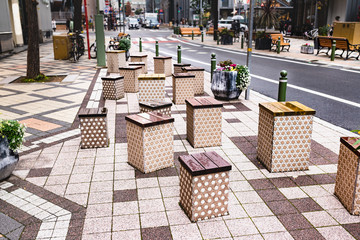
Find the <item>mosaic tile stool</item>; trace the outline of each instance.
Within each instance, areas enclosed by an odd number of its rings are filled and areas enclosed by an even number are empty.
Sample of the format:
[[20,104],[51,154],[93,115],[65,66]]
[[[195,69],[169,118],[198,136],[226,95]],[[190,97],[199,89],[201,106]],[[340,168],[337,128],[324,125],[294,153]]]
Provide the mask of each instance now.
[[115,100],[119,99],[124,97],[124,77],[122,76],[109,76],[105,77],[101,77],[102,81],[103,90],[102,88],[104,99]]
[[145,68],[145,63],[143,62],[130,62],[129,61],[128,66],[132,67],[133,66],[138,67],[139,65],[142,69],[141,74],[146,74],[147,72],[147,70]]
[[163,74],[142,74],[138,76],[139,86],[139,101],[144,101],[159,100],[163,101],[165,98],[165,75]]
[[222,122],[222,110],[223,104],[220,102],[210,97],[197,97],[190,99],[185,99],[186,103],[187,125],[186,124],[187,132],[187,139],[191,145],[195,148],[202,147],[208,147],[219,146],[223,143],[221,142]]
[[152,101],[144,102],[140,102],[139,104],[140,108],[140,112],[159,112],[165,115],[170,116],[171,116],[171,111],[172,103],[161,101],[154,100]]
[[157,74],[165,74],[166,77],[171,76],[172,72],[172,57],[162,57],[158,56],[160,57],[154,57],[154,73]]
[[190,67],[191,65],[192,64],[177,63],[175,64],[173,64],[174,70],[175,75],[177,73],[181,73],[183,72],[182,68],[185,67]]
[[84,109],[80,109],[78,116],[80,121],[81,139],[81,148],[97,148],[108,147],[107,119],[107,108],[92,109],[88,109],[82,108]]
[[194,84],[194,90],[195,95],[200,95],[204,94],[204,68],[200,68],[192,66],[188,66],[190,67],[184,67],[183,66],[182,71],[186,73],[190,73],[195,75]]
[[260,103],[258,132],[257,157],[259,161],[263,163],[266,168],[271,172],[279,172],[292,171],[307,170],[310,156],[313,116],[316,112],[312,109],[305,106],[297,102],[269,102],[267,103]]
[[126,51],[124,50],[113,50],[109,51],[106,51],[107,67],[107,72],[112,73],[118,73],[119,71],[119,67],[125,67],[126,65]]
[[147,56],[149,55],[144,54],[146,55],[142,54],[137,54],[139,55],[131,55],[130,57],[130,61],[133,62],[144,62],[145,64],[145,70],[146,72],[144,73],[148,73],[147,60]]
[[353,138],[346,137],[342,137],[340,140],[340,150],[337,171],[335,186],[335,194],[339,199],[340,201],[351,214],[356,215],[360,215],[360,165],[360,150],[356,150],[356,148],[352,145],[357,141]]
[[122,76],[124,76],[124,91],[126,92],[135,93],[139,91],[139,86],[138,77],[141,73],[142,71],[142,67],[140,66],[131,66],[127,67],[123,67],[119,68],[120,74]]
[[204,153],[198,153],[190,155],[179,156],[180,168],[180,205],[183,209],[191,221],[194,222],[224,215],[228,215],[229,189],[229,173],[232,167],[228,162],[221,157],[215,152],[208,152]]
[[128,145],[128,163],[144,173],[153,172],[160,169],[173,166],[173,126],[174,118],[158,113],[151,112],[147,113],[144,113],[126,116],[125,118],[127,122],[126,126],[126,130]]
[[172,79],[173,100],[174,104],[185,104],[185,99],[192,98],[194,97],[194,81],[195,75],[188,73],[174,73]]

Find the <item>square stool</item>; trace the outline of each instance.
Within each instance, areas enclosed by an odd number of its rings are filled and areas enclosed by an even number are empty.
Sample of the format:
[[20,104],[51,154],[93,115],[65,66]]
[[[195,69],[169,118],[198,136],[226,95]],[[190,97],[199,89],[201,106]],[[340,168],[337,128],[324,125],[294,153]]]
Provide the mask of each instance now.
[[206,152],[189,155],[184,155],[179,157],[180,167],[180,205],[186,214],[193,223],[199,220],[204,220],[225,215],[228,215],[229,191],[229,173],[232,167],[230,164],[215,152]]
[[126,130],[128,145],[128,163],[144,173],[153,172],[160,169],[173,166],[173,126],[174,118],[158,113],[150,112],[148,113],[144,113],[126,116]]
[[83,108],[79,110],[78,116],[80,121],[81,139],[81,148],[97,148],[108,147],[108,143],[107,120],[107,108],[91,109],[87,109]]
[[126,65],[126,51],[124,50],[112,50],[110,51],[106,51],[107,67],[107,72],[112,73],[119,73],[119,67],[125,67]]
[[115,100],[119,99],[124,97],[125,93],[124,92],[124,77],[122,76],[109,76],[105,77],[101,77],[102,81],[103,90],[102,88],[104,99]]
[[172,72],[172,57],[162,57],[158,56],[160,57],[154,57],[154,73],[157,74],[165,74],[166,77],[171,76]]
[[182,73],[183,72],[182,67],[187,67],[191,66],[191,64],[177,63],[172,65],[174,66],[174,74],[178,73]]
[[221,139],[222,127],[222,110],[223,104],[220,102],[210,97],[195,97],[197,98],[185,99],[186,103],[187,125],[186,124],[187,132],[187,139],[191,145],[195,148],[202,147],[209,147],[220,146],[222,143]]
[[182,68],[183,72],[188,73],[194,74],[195,75],[194,84],[194,90],[195,95],[200,95],[204,94],[204,68],[200,68],[192,66],[187,66],[189,67],[184,67]]
[[257,154],[258,160],[263,163],[266,168],[271,172],[281,172],[306,170],[308,169],[311,146],[311,140],[313,120],[313,115],[315,115],[316,111],[297,102],[294,101],[290,102],[275,102],[259,103],[259,116]]
[[127,67],[123,67],[119,68],[121,77],[122,76],[124,76],[124,91],[126,92],[135,93],[139,91],[139,86],[138,77],[141,73],[142,71],[142,67],[140,66],[129,66]]
[[144,101],[159,100],[163,101],[165,98],[165,75],[163,74],[142,74],[138,76],[139,86],[139,101]]
[[172,103],[162,101],[152,100],[154,101],[143,102],[139,102],[140,110],[140,112],[159,112],[165,115],[171,116],[171,111]]
[[144,73],[148,73],[147,60],[147,56],[149,55],[143,54],[139,54],[135,55],[131,55],[130,60],[132,62],[144,62],[145,64],[145,70],[146,72]]
[[138,67],[139,65],[142,69],[141,74],[146,74],[147,72],[147,70],[145,68],[145,63],[143,62],[130,62],[129,61],[128,66],[132,67],[133,66]]
[[195,75],[188,73],[175,73],[177,74],[173,74],[172,82],[173,88],[173,102],[176,104],[185,104],[185,99],[192,98],[194,97],[194,81]]
[[360,161],[360,150],[356,150],[354,144],[358,138],[350,137],[341,137],[340,140],[340,149],[335,186],[335,194],[339,199],[342,204],[343,204],[350,214],[356,215],[360,215],[360,174],[359,167]]

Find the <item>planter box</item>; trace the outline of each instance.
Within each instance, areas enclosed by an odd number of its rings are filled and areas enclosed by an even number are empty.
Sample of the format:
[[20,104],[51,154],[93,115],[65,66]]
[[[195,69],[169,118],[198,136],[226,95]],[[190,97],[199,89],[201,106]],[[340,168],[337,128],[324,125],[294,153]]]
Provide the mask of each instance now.
[[195,222],[199,220],[204,220],[224,215],[228,215],[229,191],[229,173],[231,169],[231,165],[227,161],[222,158],[215,152],[207,152],[190,155],[179,156],[180,168],[180,205],[192,222]]
[[134,93],[139,91],[139,86],[138,77],[141,73],[142,71],[142,67],[138,66],[137,67],[133,66],[128,66],[130,67],[123,67],[119,68],[120,74],[122,76],[124,76],[124,91]]
[[166,77],[171,76],[172,72],[172,57],[154,57],[154,73],[157,74],[165,74]]
[[139,54],[141,55],[131,55],[130,60],[131,58],[131,62],[144,62],[145,64],[145,73],[148,73],[147,60],[147,55],[143,55]]
[[109,77],[102,77],[101,80],[102,78],[103,93],[104,99],[115,100],[119,99],[124,97],[125,93],[124,92],[124,78],[123,76],[119,76],[115,77],[107,76]]
[[335,190],[335,194],[339,199],[342,204],[343,204],[350,214],[356,215],[360,215],[360,172],[359,168],[360,160],[360,150],[356,150],[353,144],[356,140],[352,138],[348,137],[342,137],[340,140],[340,151],[339,155],[338,168],[336,177]]
[[172,65],[174,66],[174,74],[181,73],[183,72],[182,68],[184,67],[188,67],[192,65],[191,64],[177,63]]
[[310,155],[313,118],[316,111],[297,102],[270,102],[268,103],[259,103],[259,116],[257,157],[259,161],[263,163],[266,168],[271,172],[281,172],[303,170],[307,170],[308,168]]
[[301,48],[300,52],[306,54],[313,54],[314,52],[314,47],[312,46],[301,46]]
[[81,148],[95,148],[108,147],[108,143],[107,120],[107,108],[101,108],[99,109],[80,109],[78,116],[79,116],[81,133]]
[[145,102],[140,102],[139,104],[140,108],[140,112],[158,112],[168,116],[171,116],[171,111],[172,103],[162,101],[158,101],[154,100],[153,101]]
[[165,97],[165,75],[163,74],[142,74],[138,76],[139,86],[139,101],[145,101],[159,100],[164,101]]
[[129,61],[128,66],[133,67],[139,67],[143,68],[141,70],[141,74],[146,74],[147,72],[147,70],[145,68],[145,63],[143,62],[130,62]]
[[19,156],[17,152],[10,149],[7,137],[5,136],[0,135],[0,181],[9,177],[14,170],[19,160]]
[[242,91],[238,88],[236,86],[237,71],[232,71],[228,72],[224,71],[214,71],[213,74],[213,79],[211,85],[211,90],[213,94],[216,99],[229,101],[230,100],[237,99],[240,95]]
[[125,67],[126,65],[126,51],[124,50],[113,50],[111,51],[106,51],[107,65],[107,72],[112,73],[119,73],[119,67]]
[[271,38],[257,38],[255,41],[255,49],[260,50],[269,50],[271,49],[271,45],[272,41]]
[[157,113],[143,113],[139,114],[127,116],[125,118],[127,122],[126,127],[128,146],[128,162],[140,171],[144,173],[153,172],[160,169],[173,166],[173,125],[174,119],[168,116]]
[[194,83],[195,75],[188,73],[176,73],[178,74],[173,74],[172,82],[173,96],[173,102],[176,104],[185,104],[185,100],[194,97]]
[[187,139],[191,145],[195,148],[202,147],[212,147],[221,145],[222,119],[222,110],[223,104],[216,100],[210,97],[197,97],[190,99],[186,99],[186,105],[187,123],[186,127],[187,133]]
[[195,75],[194,84],[194,94],[196,95],[200,95],[204,94],[204,70],[203,68],[193,67],[183,67],[182,70],[186,73],[190,73]]
[[230,35],[222,35],[219,37],[221,37],[220,39],[221,45],[233,45],[233,37]]

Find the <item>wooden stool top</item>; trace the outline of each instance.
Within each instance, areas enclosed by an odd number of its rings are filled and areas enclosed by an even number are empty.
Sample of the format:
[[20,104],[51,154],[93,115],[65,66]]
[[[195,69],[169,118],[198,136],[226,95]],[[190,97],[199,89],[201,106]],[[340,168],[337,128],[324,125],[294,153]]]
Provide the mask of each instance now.
[[223,104],[220,102],[211,97],[196,97],[194,98],[187,99],[185,100],[186,104],[187,104],[194,108],[212,108],[223,107]]
[[80,109],[78,115],[80,118],[83,117],[103,117],[107,115],[107,108],[99,108],[97,109],[93,108],[89,109],[85,108],[81,108],[83,109]]
[[125,117],[126,120],[139,126],[143,128],[148,127],[164,124],[174,122],[174,118],[168,116],[157,112],[147,112],[149,113],[145,113],[130,115]]
[[188,67],[192,65],[190,64],[180,63],[177,63],[173,64],[173,66],[178,67]]
[[109,75],[111,76],[101,77],[102,80],[113,81],[119,80],[124,78],[124,76],[113,76]]
[[139,104],[141,107],[145,107],[155,110],[162,108],[171,107],[172,105],[173,104],[168,102],[162,101],[153,100],[151,101],[143,102],[139,102]]
[[316,111],[315,110],[304,105],[296,101],[290,101],[288,102],[273,102],[259,103],[259,107],[270,113],[274,116],[286,116],[305,115],[315,115]]
[[204,68],[201,68],[193,66],[186,66],[181,68],[183,69],[181,70],[189,71],[187,72],[192,71],[204,71]]
[[184,155],[179,157],[179,161],[182,166],[193,176],[203,175],[213,173],[228,171],[230,171],[232,167],[230,164],[219,155],[216,152],[212,151],[213,152],[195,153],[197,154],[188,155]]
[[141,66],[129,66],[125,67],[119,67],[119,70],[134,70],[141,69]]
[[124,53],[127,51],[123,50],[108,50],[110,51],[106,51],[106,53]]
[[138,76],[138,80],[165,80],[165,74],[141,74]]
[[194,75],[190,73],[175,73],[173,74],[172,74],[174,78],[195,78],[195,75]]
[[145,62],[128,62],[128,65],[131,66],[144,65],[145,65]]
[[163,60],[168,59],[172,59],[172,57],[170,56],[159,56],[157,57],[153,57],[153,59],[165,59]]
[[130,57],[135,57],[140,58],[149,56],[146,54],[133,54],[135,55],[130,55]]

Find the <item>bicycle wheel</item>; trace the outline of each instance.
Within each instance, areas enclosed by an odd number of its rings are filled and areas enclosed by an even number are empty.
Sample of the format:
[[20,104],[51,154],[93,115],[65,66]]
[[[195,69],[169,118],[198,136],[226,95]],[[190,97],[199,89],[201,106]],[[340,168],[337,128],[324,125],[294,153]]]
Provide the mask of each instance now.
[[94,42],[90,47],[90,56],[92,59],[96,59],[97,57],[97,50],[96,45]]

